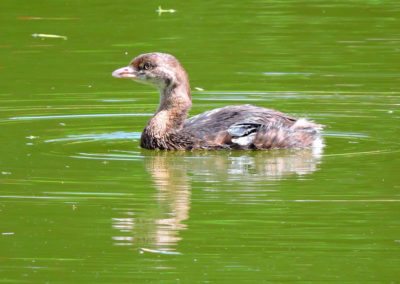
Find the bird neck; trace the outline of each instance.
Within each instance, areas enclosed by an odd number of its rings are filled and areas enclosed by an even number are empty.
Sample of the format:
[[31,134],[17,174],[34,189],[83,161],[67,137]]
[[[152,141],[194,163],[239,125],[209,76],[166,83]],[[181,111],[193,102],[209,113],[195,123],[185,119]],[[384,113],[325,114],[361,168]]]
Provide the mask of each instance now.
[[191,100],[189,83],[188,85],[187,79],[186,82],[180,83],[172,83],[160,90],[160,104],[155,114],[148,123],[145,129],[145,133],[156,138],[160,138],[174,132],[178,131],[182,128],[192,104]]

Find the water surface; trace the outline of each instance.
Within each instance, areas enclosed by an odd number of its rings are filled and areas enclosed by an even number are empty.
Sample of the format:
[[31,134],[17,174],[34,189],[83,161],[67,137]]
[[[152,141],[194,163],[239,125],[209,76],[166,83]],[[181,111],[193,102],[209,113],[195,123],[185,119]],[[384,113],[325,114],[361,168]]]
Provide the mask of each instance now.
[[[125,282],[295,282],[397,282],[400,277],[400,224],[399,132],[400,80],[399,59],[400,25],[399,20],[400,4],[396,1],[363,0],[343,1],[212,1],[169,1],[161,3],[141,1],[19,1],[3,0],[0,8],[2,32],[0,43],[0,143],[0,282],[120,283]],[[326,125],[324,137],[326,146],[323,150],[252,152],[229,151],[157,152],[139,149],[140,132],[158,105],[158,93],[149,87],[111,78],[111,72],[129,62],[135,55],[150,51],[163,51],[175,54],[189,71],[193,93],[192,115],[224,105],[250,103],[309,118]],[[163,9],[176,9],[175,13],[156,13],[160,3]],[[38,37],[31,34],[57,35],[62,37]]]

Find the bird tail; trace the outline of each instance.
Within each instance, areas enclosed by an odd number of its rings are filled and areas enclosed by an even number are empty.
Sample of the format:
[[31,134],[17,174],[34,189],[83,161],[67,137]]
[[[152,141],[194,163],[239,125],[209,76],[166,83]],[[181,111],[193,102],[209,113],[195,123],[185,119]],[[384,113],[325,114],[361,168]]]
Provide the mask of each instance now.
[[256,149],[264,149],[287,148],[302,148],[313,147],[318,140],[318,144],[321,145],[322,141],[320,137],[321,130],[323,129],[323,125],[316,124],[305,119],[298,119],[293,125],[289,127],[279,124],[273,124],[266,126],[264,125],[258,132],[254,140],[253,144]]

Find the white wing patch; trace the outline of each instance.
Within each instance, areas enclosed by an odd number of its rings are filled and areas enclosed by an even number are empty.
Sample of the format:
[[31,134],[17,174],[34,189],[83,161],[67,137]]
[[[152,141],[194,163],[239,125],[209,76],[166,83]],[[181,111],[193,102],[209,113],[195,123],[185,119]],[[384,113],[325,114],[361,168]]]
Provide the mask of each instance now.
[[232,142],[241,146],[247,146],[253,143],[254,139],[256,135],[256,133],[252,133],[252,134],[245,136],[236,138],[232,138]]

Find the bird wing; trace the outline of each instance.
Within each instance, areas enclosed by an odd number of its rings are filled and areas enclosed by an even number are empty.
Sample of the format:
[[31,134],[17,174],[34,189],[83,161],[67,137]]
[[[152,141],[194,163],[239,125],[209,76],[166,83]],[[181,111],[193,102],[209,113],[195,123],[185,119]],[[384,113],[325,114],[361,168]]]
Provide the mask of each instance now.
[[237,106],[229,106],[208,111],[195,116],[185,121],[184,128],[196,132],[202,133],[226,131],[231,128],[231,133],[254,129],[262,125],[281,124],[289,127],[295,123],[296,119],[274,110],[250,105],[239,105]]

